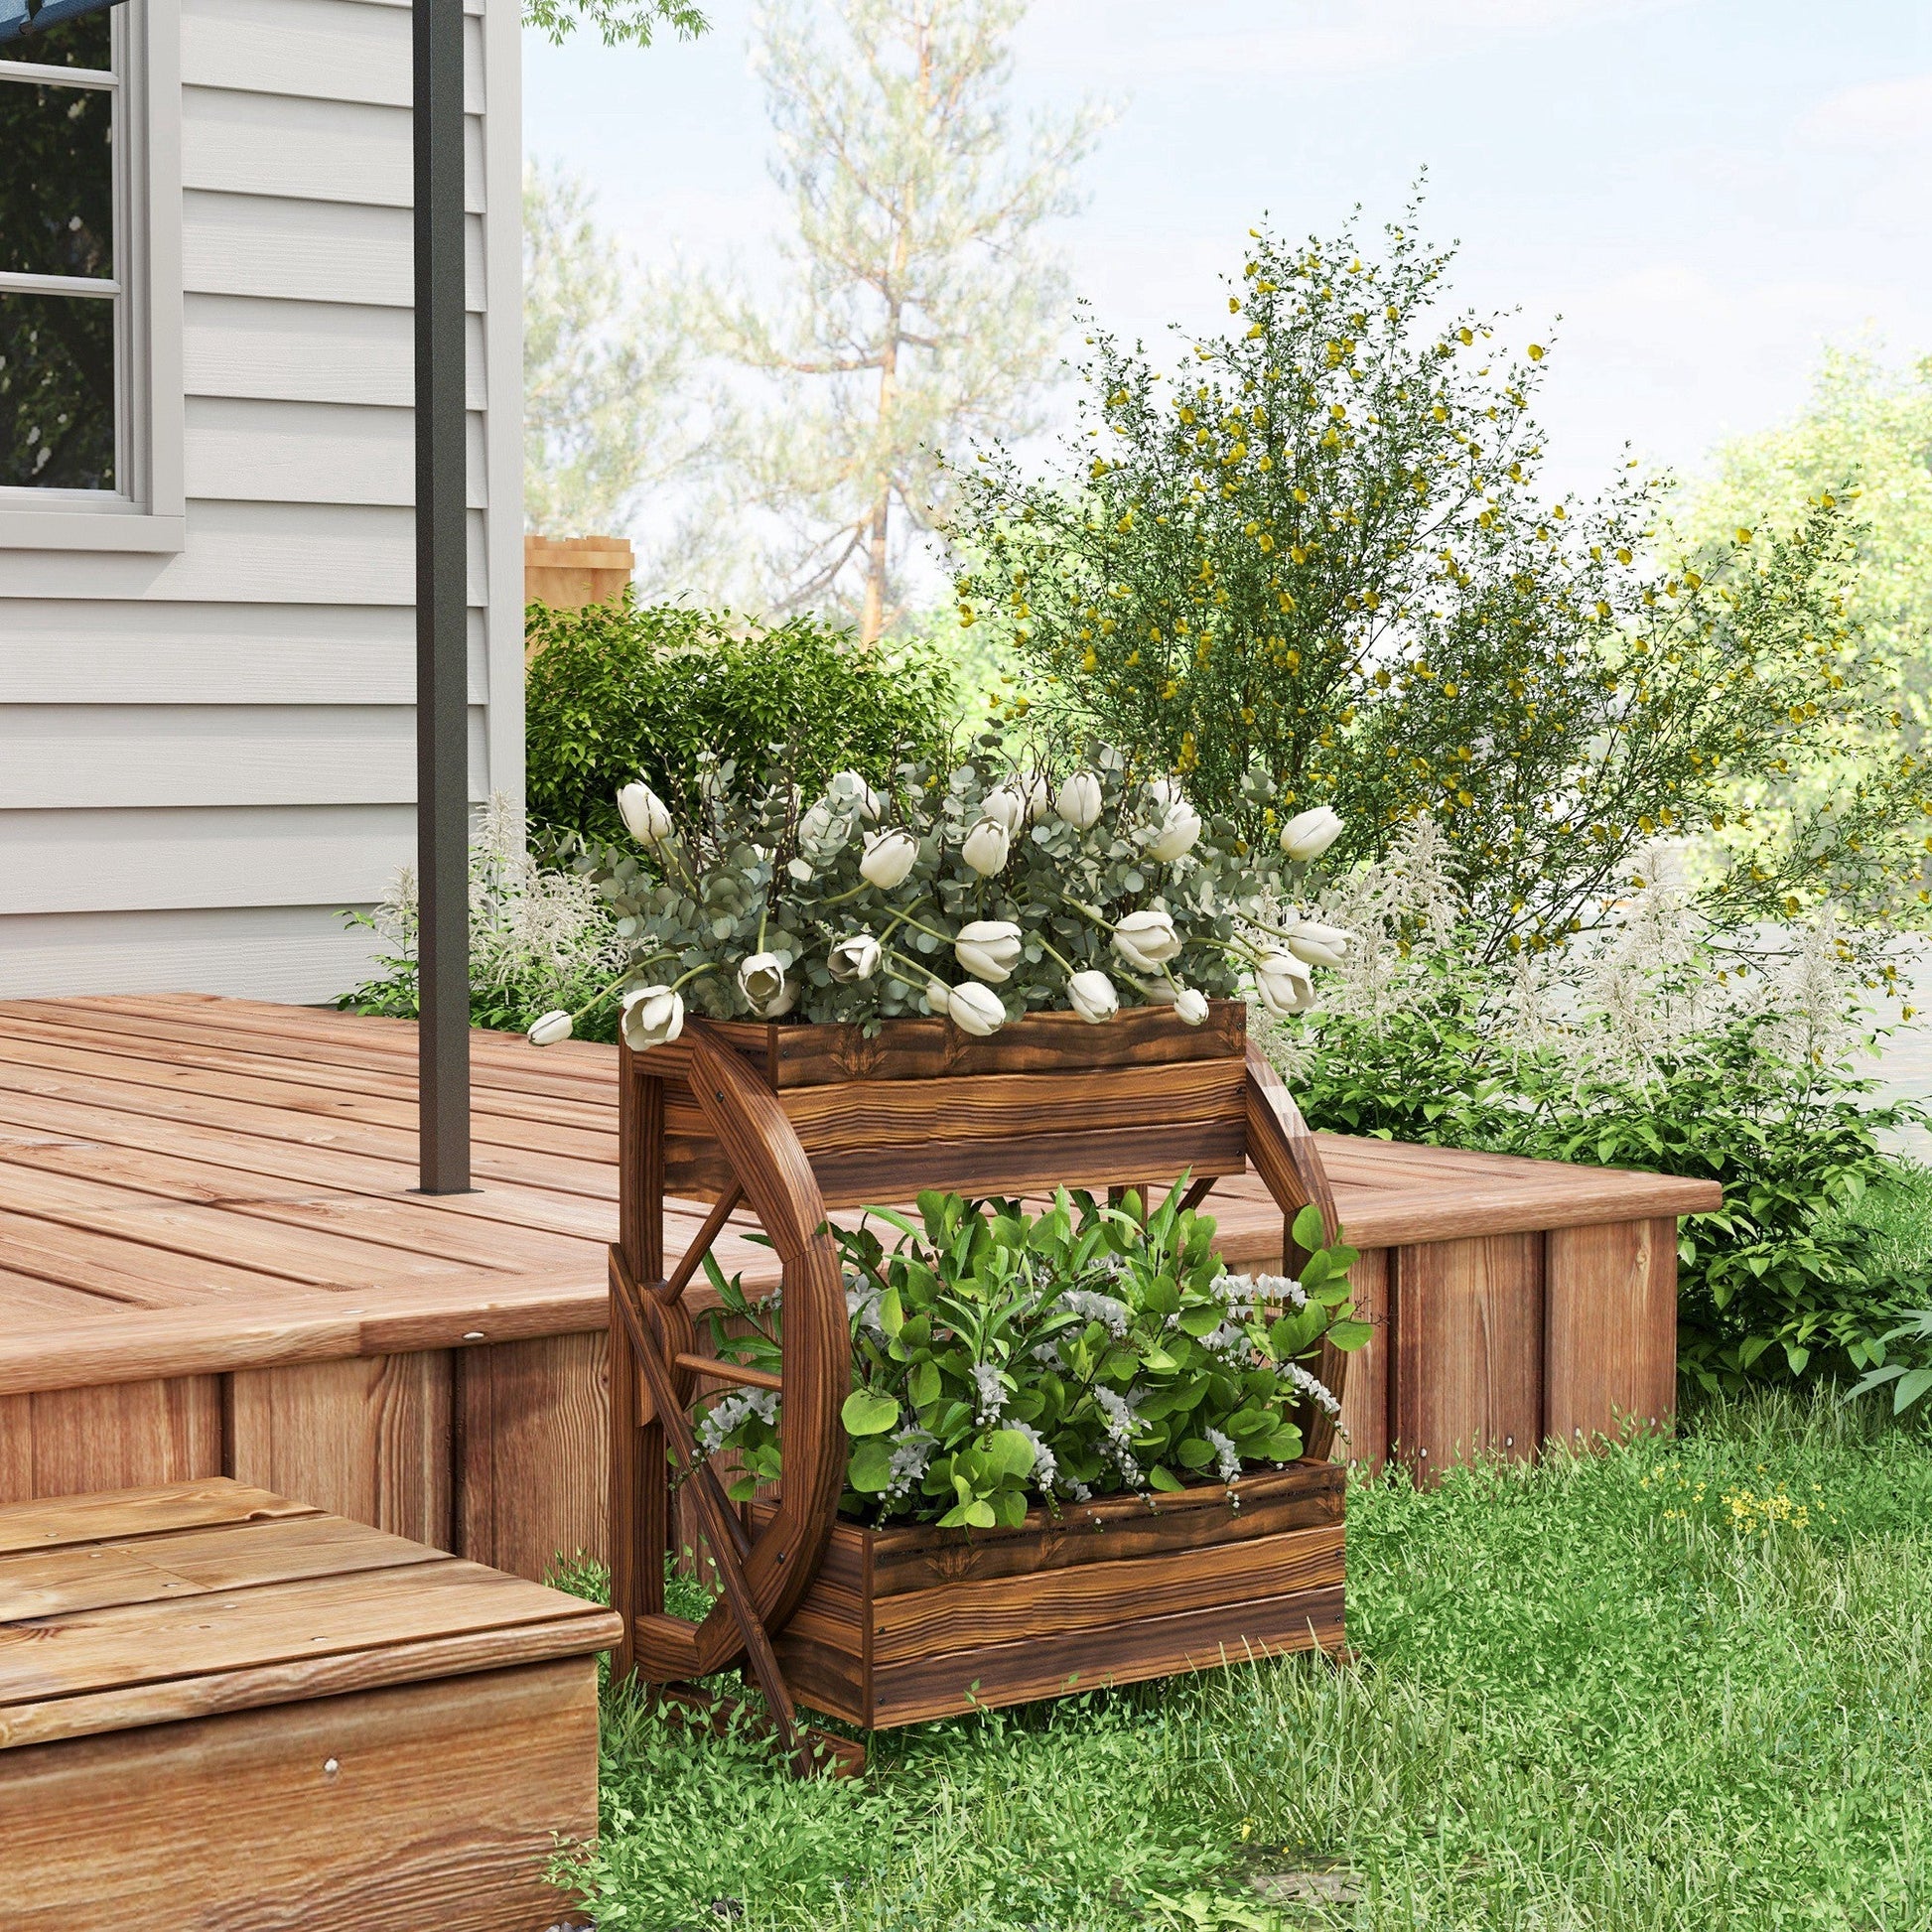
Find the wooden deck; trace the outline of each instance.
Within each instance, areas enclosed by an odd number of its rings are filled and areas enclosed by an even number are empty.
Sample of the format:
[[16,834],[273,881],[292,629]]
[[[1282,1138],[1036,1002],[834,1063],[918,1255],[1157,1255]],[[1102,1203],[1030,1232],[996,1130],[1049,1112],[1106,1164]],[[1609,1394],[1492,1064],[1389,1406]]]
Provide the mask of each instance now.
[[[618,1186],[616,1049],[575,1041],[539,1052],[517,1037],[478,1034],[473,1053],[476,1193],[442,1198],[415,1194],[415,1037],[412,1024],[182,994],[0,1003],[0,1502],[226,1474],[498,1567],[536,1576],[556,1551],[603,1545],[605,1247],[615,1234]],[[1359,1288],[1377,1315],[1406,1310],[1351,1372],[1349,1414],[1357,1451],[1379,1456],[1392,1437],[1423,1458],[1487,1442],[1510,1452],[1608,1422],[1600,1393],[1580,1399],[1544,1363],[1609,1359],[1609,1389],[1669,1390],[1671,1338],[1657,1339],[1666,1289],[1674,1311],[1674,1216],[1716,1205],[1705,1183],[1320,1137],[1348,1236],[1365,1254]],[[1281,1219],[1252,1176],[1213,1194],[1224,1253],[1238,1266],[1279,1263]],[[1403,1354],[1453,1361],[1456,1391],[1433,1409],[1392,1367]],[[776,1279],[769,1251],[728,1231],[719,1256],[751,1286]],[[1617,1291],[1628,1315],[1605,1329],[1594,1301],[1564,1287],[1580,1269]],[[666,1227],[672,1254],[697,1230],[696,1206]],[[1497,1340],[1507,1326],[1538,1338],[1535,1361]]]

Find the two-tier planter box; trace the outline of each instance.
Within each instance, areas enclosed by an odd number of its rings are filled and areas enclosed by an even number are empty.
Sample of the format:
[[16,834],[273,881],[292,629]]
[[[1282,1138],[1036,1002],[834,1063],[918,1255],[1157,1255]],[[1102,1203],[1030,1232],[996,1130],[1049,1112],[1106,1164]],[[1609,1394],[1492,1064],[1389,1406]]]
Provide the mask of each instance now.
[[[870,1038],[855,1027],[692,1023],[677,1042],[623,1055],[621,1095],[621,1239],[613,1251],[613,1600],[626,1620],[616,1669],[661,1684],[700,1678],[747,1659],[790,1738],[790,1696],[869,1727],[1342,1641],[1342,1472],[1328,1465],[1333,1427],[1317,1410],[1301,1417],[1311,1456],[1291,1467],[1151,1500],[1133,1495],[1032,1516],[1017,1530],[963,1534],[922,1527],[865,1531],[837,1519],[848,1446],[838,1417],[851,1375],[844,1285],[827,1214],[945,1188],[968,1194],[1043,1195],[1056,1186],[1140,1189],[1189,1173],[1195,1199],[1252,1164],[1289,1220],[1312,1204],[1333,1237],[1334,1205],[1312,1141],[1278,1077],[1246,1037],[1244,1008],[1222,1001],[1198,1028],[1152,1007],[1091,1027],[1070,1013],[1037,1014],[978,1039],[939,1020],[890,1021]],[[777,1391],[784,1477],[778,1496],[742,1521],[705,1464],[686,1489],[725,1588],[713,1612],[697,1625],[665,1613],[661,1578],[674,1524],[668,1459],[699,1465],[687,1410],[702,1377]],[[741,1203],[754,1210],[784,1271],[782,1375],[760,1374],[701,1356],[685,1296],[707,1251]],[[662,1248],[666,1192],[714,1203],[694,1246],[672,1266]],[[1343,1358],[1328,1350],[1322,1378],[1339,1395]]]

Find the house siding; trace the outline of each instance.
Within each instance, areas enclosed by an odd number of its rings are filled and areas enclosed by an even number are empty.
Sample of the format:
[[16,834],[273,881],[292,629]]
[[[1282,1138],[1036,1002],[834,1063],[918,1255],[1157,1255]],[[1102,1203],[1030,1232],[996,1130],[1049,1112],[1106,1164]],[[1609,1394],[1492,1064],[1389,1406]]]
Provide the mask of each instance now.
[[[363,976],[370,946],[339,913],[373,902],[413,855],[415,791],[410,22],[407,0],[148,0],[151,31],[180,32],[179,184],[186,546],[176,555],[0,547],[0,996],[183,988],[302,1001],[329,999]],[[471,0],[467,27],[471,795],[521,790],[520,178],[517,12],[505,0]]]

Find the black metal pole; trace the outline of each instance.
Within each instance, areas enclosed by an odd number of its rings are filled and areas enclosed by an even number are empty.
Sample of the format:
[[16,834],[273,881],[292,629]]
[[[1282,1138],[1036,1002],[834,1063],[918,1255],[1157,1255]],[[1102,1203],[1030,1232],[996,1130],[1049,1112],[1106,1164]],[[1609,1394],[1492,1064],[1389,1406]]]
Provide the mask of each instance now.
[[413,0],[414,211],[419,952],[420,1186],[425,1193],[466,1192],[471,1186],[468,917],[468,628],[466,499],[465,28],[463,0]]

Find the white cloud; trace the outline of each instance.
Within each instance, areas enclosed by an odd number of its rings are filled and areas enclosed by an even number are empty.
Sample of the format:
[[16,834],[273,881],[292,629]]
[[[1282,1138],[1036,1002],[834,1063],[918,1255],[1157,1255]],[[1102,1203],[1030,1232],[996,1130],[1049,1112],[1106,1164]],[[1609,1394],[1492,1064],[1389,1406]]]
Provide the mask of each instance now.
[[1816,105],[1801,119],[1797,131],[1801,139],[1815,146],[1886,152],[1907,149],[1932,148],[1932,73],[1869,83],[1838,90]]

